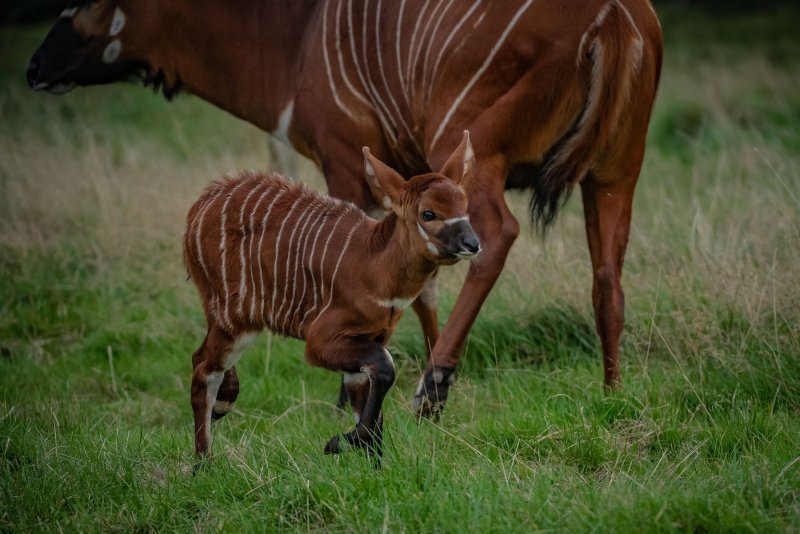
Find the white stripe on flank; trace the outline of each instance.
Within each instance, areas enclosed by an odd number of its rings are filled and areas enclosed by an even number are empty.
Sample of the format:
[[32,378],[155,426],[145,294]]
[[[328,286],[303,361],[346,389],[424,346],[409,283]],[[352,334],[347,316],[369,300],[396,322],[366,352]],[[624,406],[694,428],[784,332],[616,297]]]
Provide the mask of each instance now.
[[334,296],[335,281],[341,261],[347,250],[354,232],[360,226],[359,221],[355,224],[348,234],[338,258],[330,282],[331,289],[329,294],[329,298],[327,303],[317,316],[317,319],[324,314],[331,304]]
[[319,291],[321,301],[324,300],[325,292],[325,287],[324,264],[325,259],[329,245],[332,239],[339,224],[344,218],[341,213],[336,219],[336,222],[332,228],[324,247],[320,260],[320,293]]
[[[262,231],[259,241],[257,251],[257,262],[259,267],[259,271],[261,294],[261,320],[266,323],[265,309],[266,299],[266,295],[263,274],[262,248],[263,240],[266,230],[268,218],[276,202],[286,193],[286,189],[282,189],[273,199],[265,213],[261,223]],[[275,281],[273,281],[273,297],[275,293]]]
[[428,78],[428,69],[431,52],[433,49],[433,45],[436,41],[436,37],[441,24],[444,20],[447,13],[454,1],[455,0],[450,0],[440,15],[438,21],[434,26],[429,37],[426,49],[425,58],[423,65],[423,79],[422,77],[423,89],[426,85],[426,81]]
[[401,4],[399,9],[396,30],[396,61],[398,73],[398,79],[400,83],[401,90],[403,94],[406,105],[409,105],[409,101],[408,94],[405,90],[405,81],[403,77],[400,48],[402,23],[404,8],[405,8],[406,0],[401,0]]
[[[250,190],[242,204],[240,212],[239,226],[241,230],[242,236],[240,243],[240,274],[239,295],[237,311],[239,319],[243,318],[244,303],[246,298],[247,289],[246,276],[246,269],[247,263],[245,255],[245,243],[247,240],[248,233],[245,227],[244,216],[247,204],[255,192],[266,183],[262,181]],[[252,227],[250,234],[252,243]]]
[[301,322],[301,326],[304,322],[309,314],[317,309],[317,293],[320,297],[320,304],[324,301],[325,282],[324,269],[324,262],[330,242],[335,233],[338,226],[344,218],[343,214],[339,213],[336,217],[336,221],[330,231],[321,255],[319,272],[320,278],[320,288],[319,293],[314,292],[314,305],[308,309]]
[[[311,251],[308,257],[309,265],[309,271],[311,272],[312,282],[312,287],[313,305],[309,307],[298,325],[298,329],[301,327],[310,312],[316,309],[317,305],[317,290],[315,274],[315,270],[313,266],[313,259],[317,243],[321,234],[322,226],[325,224],[326,214],[324,211],[321,215],[322,221],[319,227],[316,231],[314,240]],[[323,266],[321,262],[319,266]]]
[[443,6],[444,2],[440,1],[431,12],[427,22],[424,27],[416,48],[412,62],[411,74],[409,82],[410,90],[415,94],[415,84],[419,63],[418,63],[421,51],[427,39],[428,41],[428,45],[430,45],[430,37],[429,30],[436,17],[439,8]]
[[469,216],[462,216],[460,217],[455,217],[443,220],[442,222],[447,225],[451,225],[457,223],[455,222],[464,221],[469,221]]
[[273,183],[261,194],[250,214],[249,224],[250,230],[252,234],[248,249],[248,260],[250,275],[252,295],[250,309],[250,320],[255,322],[255,309],[258,295],[257,293],[256,282],[254,274],[254,263],[261,263],[261,257],[253,259],[253,244],[255,240],[255,234],[256,230],[255,223],[255,217],[264,198],[271,192]]
[[203,228],[203,221],[206,213],[209,208],[217,199],[222,194],[222,190],[218,189],[216,193],[205,204],[197,220],[197,230],[195,236],[195,242],[198,261],[203,269],[206,278],[210,283],[210,275],[203,257],[203,251],[201,239],[201,235]]
[[[281,323],[281,330],[284,332],[285,322],[288,318],[288,313],[294,305],[294,296],[296,291],[297,279],[297,262],[299,254],[299,243],[303,236],[303,232],[313,212],[316,208],[309,210],[310,205],[304,204],[302,213],[299,216],[297,222],[290,236],[286,256],[284,292],[282,302],[276,317]],[[288,302],[287,297],[290,278],[292,289],[292,300],[287,310],[287,314],[281,319],[284,308]],[[291,261],[293,253],[293,245],[295,236],[300,229],[296,246],[298,250],[295,254],[295,263],[290,276]],[[314,197],[309,197],[304,200],[314,200]]]
[[409,47],[409,51],[406,57],[406,74],[405,78],[406,84],[404,87],[405,92],[409,94],[410,81],[412,65],[412,53],[416,40],[420,33],[419,31],[419,27],[427,9],[431,3],[430,1],[425,3],[425,4],[420,11],[413,31],[411,35],[411,39]]
[[306,265],[311,266],[312,257],[306,254],[308,246],[309,239],[312,234],[318,236],[319,234],[319,228],[315,233],[314,227],[324,214],[325,206],[323,204],[316,207],[315,212],[320,210],[307,232],[305,226],[302,231],[304,238],[303,244],[301,245],[302,249],[298,246],[298,254],[300,262],[295,265],[301,270],[303,277],[303,284],[302,291],[297,302],[297,309],[290,308],[287,314],[295,317],[302,311],[307,288],[307,271],[311,271],[313,277],[313,269],[306,269]]
[[441,61],[447,48],[452,40],[458,32],[461,27],[478,7],[482,0],[477,0],[464,15],[454,28],[439,50],[439,53],[430,72],[430,80],[426,87],[428,87],[426,101],[429,101],[433,85]]
[[452,116],[460,105],[465,97],[489,67],[500,48],[505,42],[508,36],[524,13],[532,4],[534,0],[526,0],[514,16],[486,58],[484,62],[465,86],[455,100],[441,122],[438,129],[431,142],[430,147],[431,151],[435,146],[445,129]]
[[381,10],[382,0],[378,0],[378,5],[376,11],[375,29],[376,49],[376,55],[378,59],[379,69],[386,92],[395,110],[398,119],[409,137],[414,143],[417,148],[421,153],[421,148],[411,130],[405,120],[398,104],[388,83],[383,64],[383,51],[380,45],[380,30]]
[[220,243],[219,248],[221,256],[220,263],[220,272],[224,293],[223,320],[226,326],[231,330],[233,329],[229,313],[229,301],[230,295],[227,278],[226,253],[227,253],[226,240],[226,224],[227,214],[226,210],[231,199],[236,192],[248,179],[243,178],[229,193],[221,209],[220,224]]
[[[339,71],[347,87],[351,92],[354,95],[366,105],[371,106],[369,100],[359,91],[355,88],[347,74],[344,65],[344,60],[343,53],[341,49],[340,21],[341,7],[345,0],[340,0],[337,5],[336,22],[336,38],[335,40],[338,57]],[[352,31],[350,31],[348,38],[352,41]]]
[[328,28],[328,4],[324,7],[323,22],[323,35],[322,40],[323,54],[328,78],[329,86],[334,97],[335,102],[340,109],[349,117],[353,119],[353,115],[349,108],[341,101],[334,80],[328,50],[328,42],[327,38]]
[[[286,215],[283,218],[279,231],[275,240],[274,264],[272,290],[272,298],[269,323],[273,327],[277,326],[275,322],[276,315],[275,310],[277,294],[278,280],[278,261],[280,254],[281,238],[287,222],[292,219],[293,213],[296,208],[304,198],[303,194],[299,194]],[[284,284],[288,284],[288,280],[284,279]],[[285,298],[285,291],[284,293],[284,300]]]
[[[397,140],[396,135],[397,125],[387,106],[379,94],[373,83],[371,78],[367,53],[367,28],[369,4],[369,0],[366,0],[363,8],[362,27],[362,56],[364,63],[364,73],[363,77],[359,62],[355,56],[354,40],[350,40],[353,47],[353,56],[357,71],[362,82],[373,103],[373,109],[381,122],[384,124],[383,130],[391,140],[392,144],[396,144]],[[352,0],[349,1],[349,20],[352,24]]]

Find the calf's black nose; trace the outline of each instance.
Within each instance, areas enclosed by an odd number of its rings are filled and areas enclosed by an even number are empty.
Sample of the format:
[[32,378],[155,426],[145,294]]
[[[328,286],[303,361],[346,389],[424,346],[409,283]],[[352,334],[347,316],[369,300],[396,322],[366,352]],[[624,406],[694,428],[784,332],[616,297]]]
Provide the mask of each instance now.
[[476,235],[468,235],[466,236],[462,236],[461,241],[461,245],[462,249],[471,253],[477,253],[480,249],[480,242]]

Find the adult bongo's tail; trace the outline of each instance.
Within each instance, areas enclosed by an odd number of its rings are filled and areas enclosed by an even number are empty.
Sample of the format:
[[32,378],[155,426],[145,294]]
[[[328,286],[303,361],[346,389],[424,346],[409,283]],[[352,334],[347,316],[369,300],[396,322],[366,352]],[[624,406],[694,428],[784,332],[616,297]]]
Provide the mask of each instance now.
[[619,0],[611,0],[603,8],[581,39],[577,57],[577,68],[585,71],[588,75],[589,89],[587,98],[581,111],[566,134],[545,154],[539,177],[534,181],[530,209],[532,223],[543,233],[553,221],[559,209],[568,198],[574,186],[581,181],[597,162],[608,148],[630,96],[632,85],[641,65],[643,49],[643,40],[629,12]]

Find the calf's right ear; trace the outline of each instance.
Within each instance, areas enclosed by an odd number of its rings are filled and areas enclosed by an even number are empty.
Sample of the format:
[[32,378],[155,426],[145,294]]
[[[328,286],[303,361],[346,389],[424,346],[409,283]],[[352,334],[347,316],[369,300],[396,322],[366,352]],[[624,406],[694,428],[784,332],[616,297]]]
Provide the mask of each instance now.
[[365,171],[366,177],[373,197],[380,206],[387,211],[399,208],[399,194],[406,183],[402,176],[390,167],[375,157],[371,155],[368,147],[363,147]]

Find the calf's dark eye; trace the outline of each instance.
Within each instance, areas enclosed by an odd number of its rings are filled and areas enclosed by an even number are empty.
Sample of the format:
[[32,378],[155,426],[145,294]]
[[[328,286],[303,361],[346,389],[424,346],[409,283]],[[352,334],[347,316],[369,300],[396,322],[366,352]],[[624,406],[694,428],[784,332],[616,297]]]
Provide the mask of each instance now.
[[422,215],[424,220],[427,221],[431,221],[436,219],[436,215],[431,211],[429,210],[425,210]]

